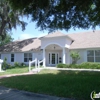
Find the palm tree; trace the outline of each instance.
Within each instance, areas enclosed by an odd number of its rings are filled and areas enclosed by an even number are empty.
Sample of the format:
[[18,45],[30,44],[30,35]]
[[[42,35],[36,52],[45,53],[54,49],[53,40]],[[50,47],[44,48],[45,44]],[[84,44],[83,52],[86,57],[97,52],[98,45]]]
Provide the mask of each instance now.
[[12,28],[15,28],[16,30],[17,25],[21,25],[22,26],[22,30],[26,29],[25,28],[26,23],[25,22],[20,20],[20,18],[23,14],[23,13],[13,9],[11,7],[9,4],[9,2],[5,0],[0,0],[0,24],[1,22],[0,27],[0,35],[2,38],[3,40],[6,36],[6,34],[7,32],[12,30]]

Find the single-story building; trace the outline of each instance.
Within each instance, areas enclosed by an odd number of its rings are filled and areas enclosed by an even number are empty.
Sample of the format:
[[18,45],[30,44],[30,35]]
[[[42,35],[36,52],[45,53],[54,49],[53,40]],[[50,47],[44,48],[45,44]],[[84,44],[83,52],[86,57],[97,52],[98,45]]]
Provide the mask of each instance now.
[[68,34],[64,34],[60,32],[56,31],[56,32],[48,34],[48,35],[38,38],[33,38],[22,40],[15,41],[0,47],[0,58],[3,59],[6,57],[7,59],[7,63],[12,64],[14,64],[14,62],[24,63],[28,64],[29,62],[29,60],[35,60],[33,59],[37,58],[37,60],[43,60],[43,66],[55,66],[59,63],[64,63],[68,64],[72,63],[72,60],[70,56],[70,52],[73,51],[78,51],[80,55],[80,58],[77,63],[88,62],[100,62],[100,31],[95,31],[79,33]]

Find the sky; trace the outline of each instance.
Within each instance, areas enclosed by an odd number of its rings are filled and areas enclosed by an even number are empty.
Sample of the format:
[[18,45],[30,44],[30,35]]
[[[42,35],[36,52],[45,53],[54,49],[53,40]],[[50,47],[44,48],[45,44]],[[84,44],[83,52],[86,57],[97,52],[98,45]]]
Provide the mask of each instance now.
[[[24,21],[28,23],[25,30],[23,32],[21,28],[21,27],[18,26],[16,30],[14,28],[12,31],[12,38],[14,38],[14,40],[18,40],[21,39],[19,40],[30,38],[36,37],[40,37],[48,34],[48,31],[40,31],[39,28],[36,28],[36,23],[32,22],[29,17],[29,19],[28,19],[24,17],[23,20]],[[88,31],[94,31],[91,29],[86,30],[80,29],[75,29],[77,30],[70,29],[68,32],[64,30],[58,30],[65,34],[75,33],[79,32]],[[100,30],[100,28],[98,27],[96,27],[96,30]]]

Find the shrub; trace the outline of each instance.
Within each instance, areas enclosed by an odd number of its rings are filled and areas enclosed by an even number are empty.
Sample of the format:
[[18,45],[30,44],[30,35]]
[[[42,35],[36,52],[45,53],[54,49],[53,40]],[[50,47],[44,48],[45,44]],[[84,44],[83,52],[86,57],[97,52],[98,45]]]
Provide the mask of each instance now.
[[67,68],[69,66],[67,64],[59,63],[57,66],[57,68]]
[[24,63],[21,63],[20,65],[21,67],[25,67],[28,66]]
[[100,69],[100,63],[88,62],[83,62],[85,63],[77,64],[71,64],[67,65],[69,64],[65,64],[59,63],[57,66],[57,68],[79,68],[92,69]]
[[100,69],[100,63],[90,62],[83,62],[85,63],[81,63],[80,66],[83,68],[87,68],[96,69]]
[[78,52],[76,52],[72,51],[70,54],[70,55],[72,58],[72,64],[76,64],[77,62],[80,58],[80,56]]
[[21,64],[17,62],[15,62],[14,65],[14,67],[21,67]]
[[5,70],[6,70],[7,66],[7,61],[6,63],[7,59],[5,56],[3,63],[2,64],[2,69]]
[[7,63],[6,65],[6,69],[10,69],[14,67],[13,66]]
[[69,68],[80,68],[80,64],[71,64],[70,63]]

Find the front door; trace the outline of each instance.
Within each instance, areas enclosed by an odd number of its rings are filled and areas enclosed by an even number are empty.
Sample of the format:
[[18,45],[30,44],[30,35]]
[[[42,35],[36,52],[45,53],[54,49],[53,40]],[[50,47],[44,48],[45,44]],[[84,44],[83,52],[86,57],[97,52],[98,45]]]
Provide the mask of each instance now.
[[58,65],[58,60],[59,56],[58,58],[58,53],[49,53],[49,65],[52,65],[50,66],[54,65],[54,67],[57,63]]

